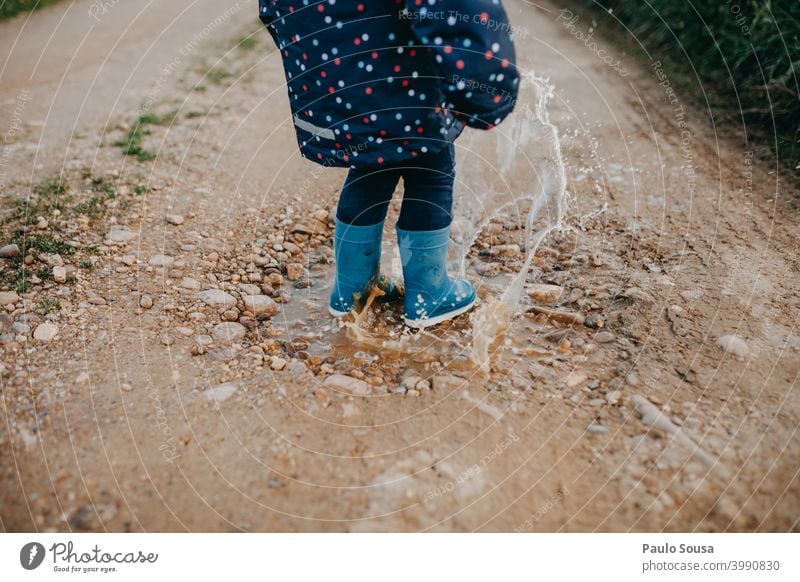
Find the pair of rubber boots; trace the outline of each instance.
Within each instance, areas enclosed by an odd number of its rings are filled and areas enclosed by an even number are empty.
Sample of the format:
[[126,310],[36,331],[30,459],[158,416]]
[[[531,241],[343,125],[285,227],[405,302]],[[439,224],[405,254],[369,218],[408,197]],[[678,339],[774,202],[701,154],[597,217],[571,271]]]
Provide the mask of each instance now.
[[[404,322],[412,328],[426,328],[451,319],[467,311],[476,303],[476,293],[474,287],[466,279],[450,279],[445,271],[450,231],[448,227],[432,231],[409,231],[396,228],[404,279]],[[380,264],[383,223],[367,226],[348,225],[337,220],[334,235],[334,249],[336,265],[336,276],[330,299],[329,311],[338,318],[363,305],[372,286],[377,284],[385,293],[378,300],[387,301],[400,298],[400,290],[380,274]]]

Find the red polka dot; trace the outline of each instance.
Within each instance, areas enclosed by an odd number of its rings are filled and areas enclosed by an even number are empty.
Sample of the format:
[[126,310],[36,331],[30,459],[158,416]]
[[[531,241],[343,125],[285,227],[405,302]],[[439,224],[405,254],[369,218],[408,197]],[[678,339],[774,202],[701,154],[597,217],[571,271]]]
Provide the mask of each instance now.
[[452,51],[452,46],[448,45],[445,45],[443,50],[446,54],[450,54]]
[[369,123],[369,119],[368,117],[364,117],[362,121],[363,121],[364,124],[368,124]]
[[353,40],[354,44],[358,46],[359,45],[361,44],[361,39],[357,37]]
[[319,12],[323,12],[324,10],[324,6],[322,4],[318,4],[317,7],[317,11]]
[[503,59],[501,62],[501,67],[506,68],[509,66],[509,62],[508,59]]
[[499,103],[501,99],[501,97],[500,95],[496,95],[495,97],[494,95],[493,102],[495,103]]
[[487,12],[484,12],[480,14],[480,22],[485,25],[488,21],[489,20],[489,16]]
[[339,65],[341,64],[341,59],[337,57],[337,58],[334,59],[334,64],[338,66]]
[[365,92],[367,95],[371,95],[373,91],[374,90],[370,87],[366,87],[365,90]]
[[327,72],[323,70],[323,71],[320,72],[320,76],[323,78],[326,78],[327,76]]
[[463,60],[459,59],[456,63],[456,67],[460,70],[464,68],[465,66],[465,64]]
[[485,53],[485,56],[486,60],[490,60],[493,56],[493,52],[491,50],[487,50]]
[[377,51],[373,51],[371,54],[371,57],[374,59],[378,59],[379,55]]
[[399,72],[401,71],[401,66],[399,65],[395,65],[393,68],[394,72],[398,73]]
[[383,157],[379,157],[378,156],[377,161],[379,164],[383,164],[384,163],[384,159]]

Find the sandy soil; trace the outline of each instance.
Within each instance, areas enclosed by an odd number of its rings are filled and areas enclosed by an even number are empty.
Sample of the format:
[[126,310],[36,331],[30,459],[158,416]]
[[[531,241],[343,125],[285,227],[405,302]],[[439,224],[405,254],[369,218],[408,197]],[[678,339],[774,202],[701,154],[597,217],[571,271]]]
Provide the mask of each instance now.
[[[0,527],[7,531],[369,531],[396,530],[473,531],[797,531],[800,517],[800,443],[798,437],[800,351],[796,193],[769,167],[754,159],[734,129],[722,138],[680,93],[672,102],[655,70],[620,54],[627,76],[602,61],[558,21],[558,6],[510,1],[507,6],[517,32],[521,67],[549,78],[556,89],[549,112],[561,135],[571,198],[564,229],[546,239],[528,283],[560,286],[553,300],[528,298],[504,340],[496,344],[489,376],[482,376],[458,353],[393,354],[353,344],[323,313],[331,263],[330,216],[343,175],[298,160],[278,58],[256,18],[256,5],[218,1],[93,3],[77,0],[0,25],[0,116],[5,146],[0,173],[5,217],[0,246],[19,238],[18,229],[60,245],[30,249],[26,289],[10,289],[23,256],[3,260],[0,339],[3,421],[0,425]],[[497,245],[521,242],[516,224],[502,219],[484,234],[471,256],[470,276],[489,294],[519,265],[519,257],[492,254]],[[163,117],[147,124],[140,144],[156,161],[121,155],[143,104]],[[468,334],[470,321],[464,318],[439,334]],[[542,314],[541,307],[571,314],[572,323]],[[61,174],[67,193],[40,184]],[[398,316],[390,309],[377,313],[384,323]]]

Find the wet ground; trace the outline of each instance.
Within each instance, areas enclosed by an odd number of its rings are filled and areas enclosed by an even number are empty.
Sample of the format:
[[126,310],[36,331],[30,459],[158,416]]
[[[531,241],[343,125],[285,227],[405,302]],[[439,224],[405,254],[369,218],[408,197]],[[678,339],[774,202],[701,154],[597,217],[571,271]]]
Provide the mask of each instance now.
[[[331,214],[343,176],[298,159],[278,59],[250,6],[205,1],[155,6],[140,1],[115,4],[98,21],[88,16],[89,2],[66,3],[1,25],[0,109],[9,156],[2,168],[3,243],[29,241],[20,254],[3,260],[1,329],[3,421],[0,425],[0,521],[4,530],[153,531],[323,530],[682,531],[797,530],[800,505],[797,383],[800,361],[796,193],[732,135],[715,135],[682,95],[680,119],[651,70],[620,54],[633,72],[624,78],[561,26],[557,5],[507,4],[518,34],[520,66],[549,80],[555,90],[547,109],[560,137],[570,201],[563,222],[536,247],[518,310],[490,347],[486,369],[473,360],[474,320],[469,315],[427,333],[413,333],[401,326],[398,306],[378,306],[357,329],[335,322],[324,310],[332,266]],[[531,251],[519,214],[508,211],[484,226],[465,262],[484,306],[503,294]],[[478,189],[466,157],[495,147],[483,133],[461,139],[461,188]],[[143,103],[155,113],[135,131]],[[525,182],[528,174],[513,169],[508,181]],[[122,154],[134,136],[140,149]]]

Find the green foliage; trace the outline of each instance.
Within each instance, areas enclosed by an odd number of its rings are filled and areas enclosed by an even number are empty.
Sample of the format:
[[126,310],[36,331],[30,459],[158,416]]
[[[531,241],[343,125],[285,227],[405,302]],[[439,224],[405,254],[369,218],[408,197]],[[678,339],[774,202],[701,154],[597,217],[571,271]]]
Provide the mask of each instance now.
[[60,0],[0,0],[0,21],[12,18],[18,14],[23,12],[35,10],[54,4]]
[[800,90],[798,86],[800,63],[800,3],[795,0],[724,0],[717,2],[691,2],[687,0],[650,0],[643,2],[624,0],[572,0],[572,4],[587,8],[603,31],[628,37],[622,42],[629,46],[642,46],[652,59],[661,61],[673,84],[685,94],[709,99],[715,117],[746,124],[750,137],[764,148],[772,147],[792,169],[800,160]]

